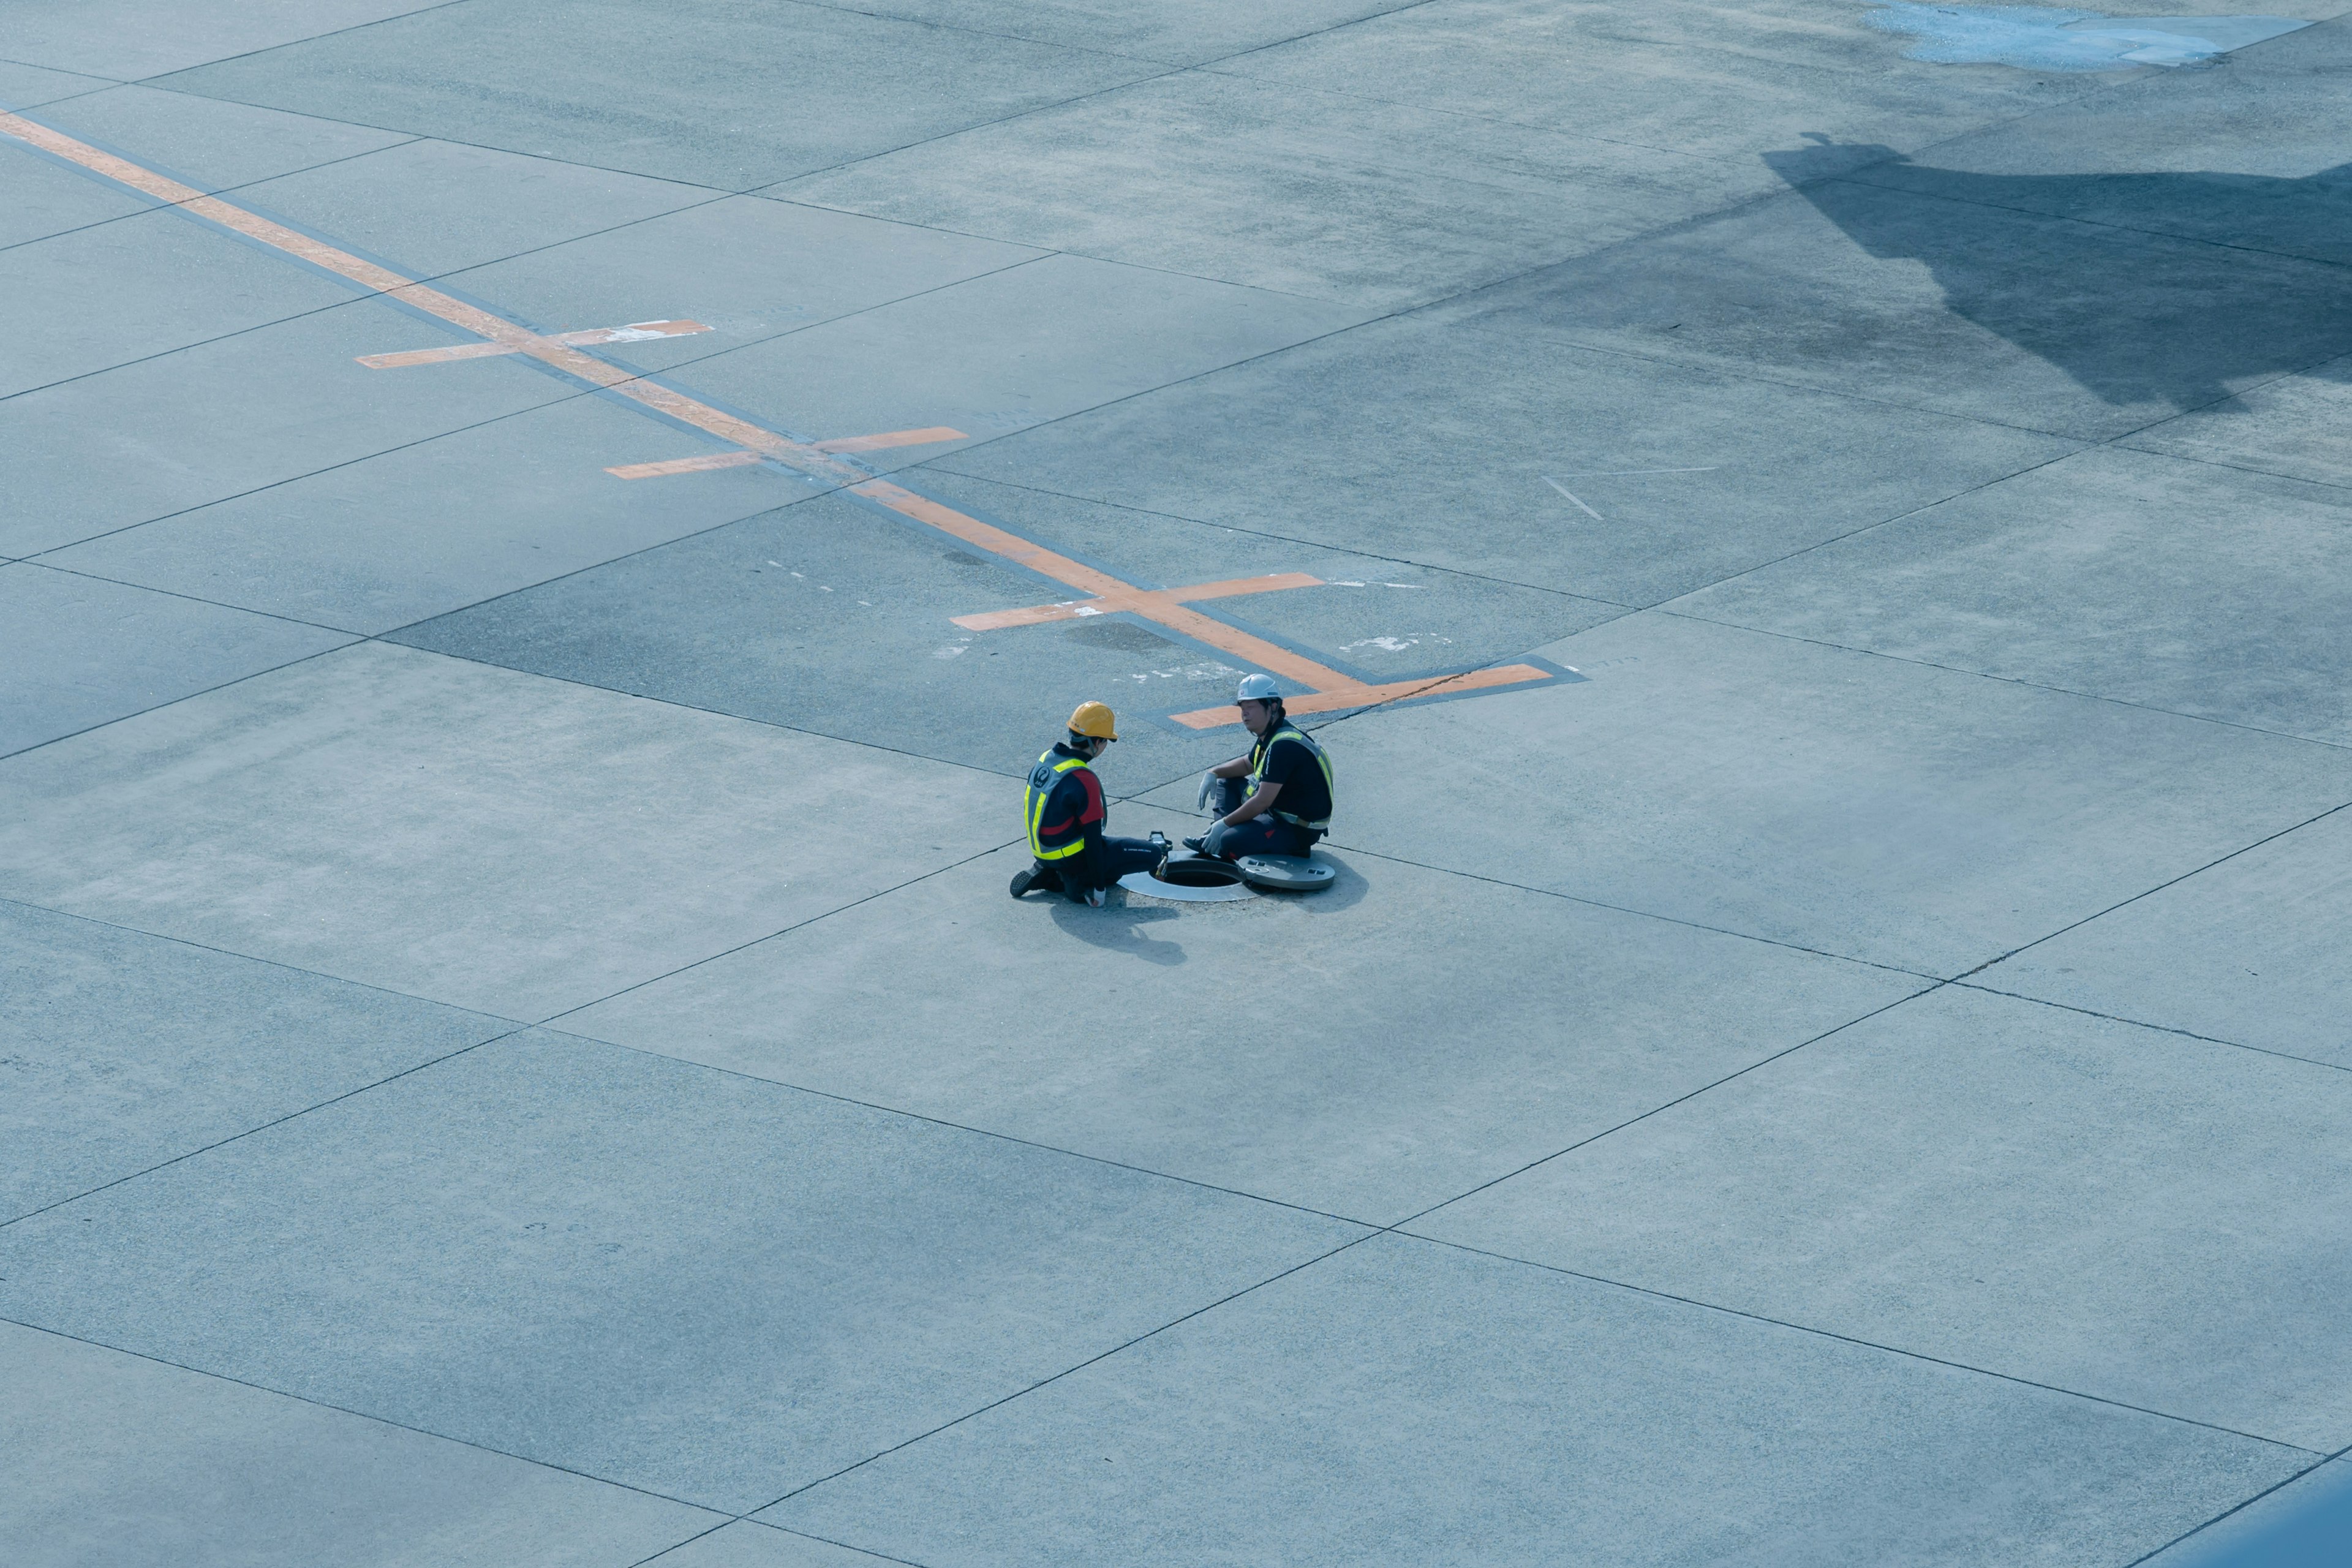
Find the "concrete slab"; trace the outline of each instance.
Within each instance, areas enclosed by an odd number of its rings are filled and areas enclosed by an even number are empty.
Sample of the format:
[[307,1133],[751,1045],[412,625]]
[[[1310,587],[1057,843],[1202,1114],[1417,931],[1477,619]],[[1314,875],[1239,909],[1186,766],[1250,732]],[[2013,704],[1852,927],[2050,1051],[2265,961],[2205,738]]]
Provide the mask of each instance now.
[[874,14],[916,19],[940,26],[1010,35],[1078,48],[1098,49],[1170,63],[1195,64],[1334,27],[1412,4],[1414,0],[1286,0],[1276,5],[1251,0],[1215,0],[1172,8],[1140,8],[1108,0],[1045,0],[1038,5],[1005,0],[882,0],[869,7]]
[[2229,399],[2152,426],[2127,437],[2125,446],[2238,468],[2257,469],[2342,488],[2352,488],[2352,464],[2334,435],[2352,411],[2352,363],[2336,360],[2306,374],[2276,377]]
[[687,319],[709,326],[712,332],[611,345],[599,353],[634,366],[657,372],[1038,258],[1034,249],[753,197],[727,197],[467,270],[451,284],[551,331],[583,330],[652,319]]
[[[995,271],[762,342],[705,355],[683,379],[706,394],[802,432],[826,438],[945,426],[983,438],[1051,421],[1330,333],[1363,319],[1361,310],[1132,267],[1058,255]],[[869,466],[887,468],[960,449],[950,443],[861,453]]]
[[2124,1562],[2309,1462],[2301,1452],[1400,1237],[1369,1241],[1024,1397],[794,1498],[762,1516],[906,1559],[986,1564],[1279,1561],[1302,1564],[1546,1563],[1651,1565],[1738,1560],[1864,1565],[1989,1561]]
[[409,139],[402,132],[127,84],[83,96],[43,110],[35,119],[85,142],[118,150],[196,189],[217,192],[386,149]]
[[625,1568],[721,1518],[656,1497],[31,1329],[0,1322],[0,1452],[7,1458],[12,1484],[0,1493],[0,1529],[19,1568],[312,1568],[320,1563],[366,1563],[373,1568]]
[[2061,76],[2003,70],[1963,71],[1902,59],[1900,41],[1867,26],[1862,10],[1830,0],[1806,0],[1728,8],[1680,0],[1629,7],[1550,5],[1541,0],[1439,0],[1224,61],[1216,66],[1296,91],[1330,90],[1452,113],[1732,161],[1793,140],[1803,131],[1846,138],[1866,126],[1876,138],[1912,146],[2066,102],[2105,85]]
[[[575,1015],[564,1026],[608,1040],[1377,1223],[1392,1223],[1918,990],[1917,979],[1343,852],[1344,881],[1318,896],[1180,907],[1133,898],[1101,910],[1003,892],[1028,852],[1011,848]],[[1091,1026],[1066,1031],[1034,1028],[1042,973],[1062,974],[1094,998]],[[1200,818],[1125,805],[1114,807],[1114,832],[1197,832]],[[1393,977],[1435,963],[1444,984],[1401,987]],[[1265,968],[1266,1005],[1238,976]]]
[[16,1318],[705,1505],[742,1512],[1101,1353],[1364,1234],[1335,1221],[587,1041],[541,1032],[500,1042],[1,1233],[0,1310]]
[[345,634],[47,568],[32,562],[0,566],[0,757],[304,658],[352,640]]
[[[168,209],[110,221],[0,252],[0,337],[13,345],[0,373],[0,398],[350,301],[353,291]],[[34,154],[0,143],[1,168],[34,162]]]
[[2352,757],[2336,749],[1650,613],[1620,620],[1539,651],[1591,677],[1589,682],[1352,718],[1322,732],[1341,780],[1332,842],[1905,968],[1955,975],[2352,798]]
[[12,1092],[0,1112],[0,1224],[508,1032],[509,1022],[18,904],[0,902],[0,968],[14,1005],[0,1033]]
[[1677,600],[1679,613],[2340,744],[2352,741],[2352,674],[2339,633],[2352,609],[2352,491],[2112,448],[2095,448]]
[[[1013,836],[1018,826],[1001,778],[390,647],[364,644],[0,763],[16,810],[0,828],[0,894],[511,1017],[540,1019],[863,898]],[[866,825],[878,798],[914,830],[877,842]]]
[[575,389],[511,356],[388,371],[357,364],[360,355],[471,341],[467,335],[379,301],[354,300],[0,401],[0,439],[10,448],[10,461],[0,467],[0,552],[27,556],[320,472],[566,397]]
[[2352,1068],[2352,985],[2339,959],[2347,934],[2347,889],[2352,887],[2352,820],[2341,812],[2300,828],[2008,958],[1977,977],[1985,986]]
[[[604,471],[607,465],[697,455],[711,449],[707,441],[646,417],[636,405],[601,394],[564,398],[61,550],[45,558],[65,567],[363,633],[384,631],[795,500],[813,492],[800,478],[761,467],[694,475],[692,483],[632,485]],[[373,374],[417,377],[420,391],[454,365],[428,365]]]
[[291,42],[360,27],[390,17],[436,8],[444,0],[248,0],[228,14],[190,9],[171,0],[104,0],[62,8],[30,0],[16,0],[5,11],[11,54],[30,63],[121,79],[143,77],[215,60],[273,49]]
[[1886,150],[1814,145],[1766,156],[1799,189],[1646,241],[1526,276],[1449,308],[1464,320],[1565,342],[1730,369],[2084,438],[2105,439],[2220,399],[2254,381],[2317,364],[2352,349],[2352,285],[2340,268],[2003,207],[2001,177],[1915,164],[1908,178],[1933,190],[1898,189],[1820,174]]
[[27,110],[116,85],[110,78],[50,69],[13,60],[0,60],[0,104],[16,110]]
[[656,1559],[663,1568],[873,1568],[890,1560],[743,1519],[676,1548]]
[[1466,116],[1193,71],[1109,91],[772,187],[796,200],[1377,310],[1427,301],[1570,255],[1592,251],[1768,187],[1759,170],[1600,140],[1495,126]]
[[0,209],[0,250],[152,210],[153,203],[101,184],[70,167],[54,160],[19,155],[9,159],[4,166],[8,200]]
[[2347,1488],[2352,1488],[2352,1465],[2340,1460],[2320,1466],[2147,1560],[2147,1568],[2326,1568],[2328,1558],[2339,1551],[2347,1507]]
[[383,257],[409,278],[435,277],[639,221],[710,199],[708,188],[552,160],[428,139],[404,141],[385,149],[258,183],[240,192],[241,203],[334,237],[336,243]]
[[[975,633],[952,617],[1065,600],[1075,591],[845,497],[826,495],[393,633],[407,645],[1016,774],[1025,772],[1080,700],[1105,700],[1122,716],[1121,740],[1097,771],[1114,793],[1138,792],[1227,758],[1244,747],[1238,731],[1205,735],[1149,721],[1147,713],[1200,710],[1230,698],[1244,663],[1137,616],[1122,615]],[[1320,577],[1326,585],[1203,602],[1195,606],[1381,679],[1490,662],[1615,613],[1610,606],[963,479],[924,477],[926,492],[1145,584],[1183,585],[1291,572]],[[713,475],[658,481],[689,487]]]
[[1574,349],[1523,333],[1465,331],[1420,318],[1378,323],[933,463],[955,472],[1623,604],[1647,605],[2049,460],[2072,449],[2069,441],[1703,370]]
[[2344,1217],[2352,1164],[2323,1131],[2352,1110],[2352,1073],[1949,986],[1864,1022],[1643,1123],[1413,1222],[1417,1232],[2330,1453],[2352,1440],[2352,1406],[2338,1313],[2351,1257]]
[[168,78],[170,89],[277,107],[648,175],[740,191],[1064,100],[1163,69],[1154,63],[961,30],[950,31],[818,5],[680,9],[652,29],[629,0],[479,0]]

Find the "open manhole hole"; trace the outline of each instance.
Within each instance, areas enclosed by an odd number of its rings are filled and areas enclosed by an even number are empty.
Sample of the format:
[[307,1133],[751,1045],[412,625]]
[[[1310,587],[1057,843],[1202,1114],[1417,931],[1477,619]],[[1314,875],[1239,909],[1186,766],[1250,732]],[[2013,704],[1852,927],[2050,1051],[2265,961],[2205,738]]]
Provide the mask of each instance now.
[[1234,901],[1255,896],[1245,883],[1240,869],[1233,864],[1213,858],[1179,856],[1167,861],[1159,873],[1137,872],[1121,879],[1120,885],[1129,891],[1177,901]]

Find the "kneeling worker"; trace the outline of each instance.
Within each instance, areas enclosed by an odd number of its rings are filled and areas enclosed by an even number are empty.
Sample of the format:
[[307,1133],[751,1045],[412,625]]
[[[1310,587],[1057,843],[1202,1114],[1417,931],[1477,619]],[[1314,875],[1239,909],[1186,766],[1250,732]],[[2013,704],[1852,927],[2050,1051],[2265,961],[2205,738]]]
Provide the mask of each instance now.
[[1201,837],[1185,839],[1186,846],[1207,855],[1232,860],[1248,853],[1305,857],[1328,828],[1333,806],[1332,768],[1328,755],[1318,742],[1289,722],[1274,680],[1265,674],[1251,674],[1241,680],[1236,697],[1244,723],[1257,739],[1250,753],[1212,768],[1202,782],[1202,805],[1214,806],[1220,819]]
[[1100,701],[1081,702],[1069,719],[1067,737],[1041,756],[1026,780],[1024,824],[1034,865],[1013,877],[1009,891],[1017,899],[1034,889],[1065,890],[1072,900],[1098,907],[1106,902],[1106,889],[1127,873],[1152,870],[1169,852],[1164,837],[1147,840],[1105,837],[1107,811],[1100,784],[1089,766],[1116,738],[1113,710]]

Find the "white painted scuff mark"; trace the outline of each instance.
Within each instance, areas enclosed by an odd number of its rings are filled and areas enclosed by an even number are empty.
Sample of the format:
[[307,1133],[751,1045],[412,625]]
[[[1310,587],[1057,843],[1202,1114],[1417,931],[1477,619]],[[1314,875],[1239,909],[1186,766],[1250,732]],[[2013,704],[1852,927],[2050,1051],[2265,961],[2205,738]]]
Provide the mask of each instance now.
[[1954,6],[1897,2],[1869,12],[1864,20],[1881,31],[1909,35],[1918,40],[1905,51],[1906,58],[1937,64],[2002,64],[2032,70],[2068,72],[2126,69],[2144,65],[2177,67],[2207,62],[2228,52],[2311,26],[2306,20],[2270,16],[2116,17],[2091,11],[2035,6]]
[[1434,646],[1450,646],[1454,639],[1433,634],[1414,634],[1407,636],[1375,636],[1341,646],[1339,651],[1343,653],[1365,647],[1376,647],[1390,652],[1401,652],[1426,642]]
[[1140,684],[1158,679],[1181,679],[1194,682],[1234,680],[1245,671],[1216,662],[1204,662],[1173,668],[1154,669],[1130,675],[1129,679]]
[[1597,521],[1606,521],[1598,512],[1550,476],[1541,476],[1546,483]]
[[966,651],[966,647],[962,645],[950,645],[937,649],[931,657],[940,659],[952,659]]

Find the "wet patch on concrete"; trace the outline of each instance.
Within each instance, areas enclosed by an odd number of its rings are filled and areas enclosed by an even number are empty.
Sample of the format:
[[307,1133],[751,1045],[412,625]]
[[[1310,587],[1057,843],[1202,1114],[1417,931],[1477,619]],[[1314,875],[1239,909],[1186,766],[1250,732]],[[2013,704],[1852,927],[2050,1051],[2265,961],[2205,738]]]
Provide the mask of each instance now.
[[1864,20],[1881,31],[1910,35],[1919,40],[1905,51],[1907,58],[1938,64],[2006,64],[2032,70],[2069,72],[2128,69],[2139,66],[2174,67],[2207,63],[2222,54],[2312,25],[2301,19],[2266,16],[2143,17],[2110,17],[2095,12],[2038,6],[1953,6],[1897,3],[1872,11]]

